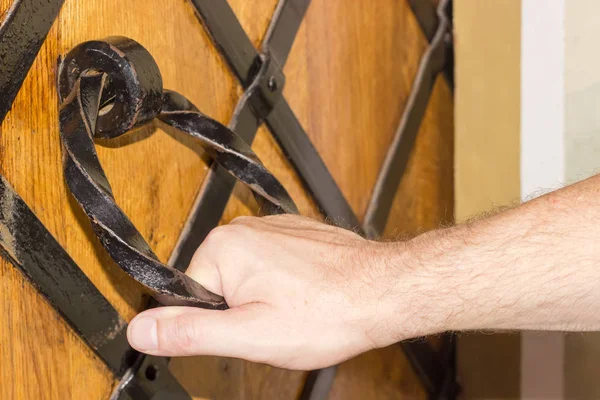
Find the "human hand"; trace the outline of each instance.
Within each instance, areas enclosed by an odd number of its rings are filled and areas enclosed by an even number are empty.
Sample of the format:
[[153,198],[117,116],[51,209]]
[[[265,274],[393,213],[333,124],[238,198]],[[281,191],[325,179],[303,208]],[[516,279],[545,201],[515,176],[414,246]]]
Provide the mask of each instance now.
[[[390,266],[392,258],[396,262],[399,244],[369,241],[352,232],[294,215],[237,218],[228,225],[215,228],[196,252],[187,273],[209,290],[224,296],[230,307],[226,312],[186,307],[164,307],[148,310],[135,317],[129,326],[128,337],[133,347],[145,353],[168,356],[209,355],[235,357],[292,369],[314,369],[335,364],[367,350],[392,343],[400,338],[391,320],[401,320],[396,314],[398,297],[394,295],[398,282],[397,268]],[[407,329],[403,335],[412,335]]]

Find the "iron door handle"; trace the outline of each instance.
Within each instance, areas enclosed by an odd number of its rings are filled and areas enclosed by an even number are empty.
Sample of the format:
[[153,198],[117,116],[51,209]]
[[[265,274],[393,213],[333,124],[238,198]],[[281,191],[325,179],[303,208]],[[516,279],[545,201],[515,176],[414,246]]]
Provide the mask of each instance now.
[[88,217],[95,233],[110,256],[124,271],[148,289],[153,297],[163,305],[180,305],[216,309],[226,309],[227,305],[223,297],[211,292],[182,272],[161,262],[124,212],[116,203],[111,187],[99,161],[93,138],[115,138],[156,119],[166,127],[184,132],[198,141],[213,159],[252,190],[263,209],[270,213],[298,213],[295,204],[281,183],[267,170],[248,144],[225,126],[203,114],[185,97],[175,92],[163,89],[160,71],[149,52],[132,39],[121,37],[110,37],[103,40],[84,42],[73,49],[59,62],[60,132],[63,149],[63,164],[65,180],[72,194]]

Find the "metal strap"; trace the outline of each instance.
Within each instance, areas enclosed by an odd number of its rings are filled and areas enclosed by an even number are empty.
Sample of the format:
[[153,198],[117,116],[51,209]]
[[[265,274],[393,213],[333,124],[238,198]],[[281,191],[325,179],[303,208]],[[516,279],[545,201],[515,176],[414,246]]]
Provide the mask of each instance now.
[[[428,42],[432,43],[439,24],[439,20],[436,8],[432,1],[414,0],[408,0],[410,6]],[[443,70],[444,76],[449,87],[453,92],[454,88],[454,50],[452,36],[453,17],[452,12],[453,9],[452,0],[450,0],[446,10],[448,23],[450,24],[448,40],[445,41],[446,53],[446,62]]]
[[272,21],[269,26],[262,44],[262,49],[264,53],[269,53],[277,62],[282,67],[285,65],[293,44],[295,38],[305,15],[310,4],[310,0],[287,0],[285,1],[279,1],[272,17]]
[[127,325],[112,306],[80,269],[10,185],[4,177],[0,176],[0,250],[3,256],[22,272],[74,330],[117,376],[121,376],[128,366],[132,352],[125,335]]
[[337,372],[337,366],[332,366],[330,367],[309,372],[302,391],[299,400],[322,400],[327,399]]
[[152,356],[138,353],[138,357],[132,368],[129,369],[111,395],[110,400],[191,400],[191,397],[173,376],[170,372],[168,366],[169,358]]

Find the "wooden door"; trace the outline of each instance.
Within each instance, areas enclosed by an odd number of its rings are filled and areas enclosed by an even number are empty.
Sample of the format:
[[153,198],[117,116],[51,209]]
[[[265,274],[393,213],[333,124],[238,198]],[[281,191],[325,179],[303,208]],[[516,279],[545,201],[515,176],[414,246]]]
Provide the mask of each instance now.
[[[165,87],[182,93],[205,113],[226,125],[243,90],[213,44],[188,1],[110,0],[66,0],[0,128],[0,172],[77,264],[126,321],[131,319],[149,300],[139,285],[115,265],[93,234],[89,222],[71,198],[64,182],[58,124],[58,100],[56,88],[57,58],[81,42],[116,35],[128,36],[142,44],[154,57],[160,67]],[[354,2],[339,0],[312,0],[284,69],[286,80],[284,95],[356,214],[362,219],[384,158],[405,105],[421,57],[428,43],[406,1]],[[0,257],[0,399],[108,399],[115,386],[115,377],[13,264]],[[208,170],[199,145],[184,142],[156,128],[140,136],[130,135],[108,141],[98,140],[96,147],[117,201],[162,261],[168,260]],[[453,198],[453,116],[452,93],[441,76],[436,83],[405,175],[400,184],[386,231],[386,237],[410,236],[452,220]],[[295,399],[302,389],[307,373],[282,370],[237,360],[209,357],[172,359],[170,369],[194,398],[241,399]],[[424,397],[425,393],[398,345],[349,360],[339,368],[330,399]],[[304,215],[320,217],[317,207],[268,129],[262,126],[252,146],[267,168],[282,182]],[[278,1],[228,0],[254,45],[259,47]],[[253,215],[257,209],[247,188],[238,184],[226,207],[222,224],[239,215]],[[15,0],[0,0],[0,12],[6,17]]]

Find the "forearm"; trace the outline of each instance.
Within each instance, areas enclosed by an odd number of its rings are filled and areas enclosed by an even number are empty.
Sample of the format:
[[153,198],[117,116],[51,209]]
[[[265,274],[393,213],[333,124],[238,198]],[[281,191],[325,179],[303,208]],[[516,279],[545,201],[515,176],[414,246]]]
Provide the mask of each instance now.
[[157,355],[184,355],[201,354],[237,357],[289,368],[312,369],[334,364],[362,352],[401,340],[448,330],[503,329],[600,330],[600,206],[600,176],[503,212],[474,222],[431,232],[406,242],[391,243],[368,241],[351,232],[298,216],[284,215],[261,218],[242,218],[213,230],[196,253],[187,273],[208,289],[225,297],[230,307],[227,312],[177,307],[156,308],[143,313],[130,323],[129,337],[135,349]]
[[[407,312],[403,304],[397,304],[393,310],[396,316],[408,314],[408,318],[399,318],[398,338],[406,334],[406,324],[417,324],[415,333],[429,333],[446,330],[501,329],[600,330],[600,215],[600,177],[595,177],[490,217],[423,235],[403,244],[400,252],[396,252],[398,280],[390,300],[409,300],[415,309]],[[386,265],[392,264],[388,258]]]

